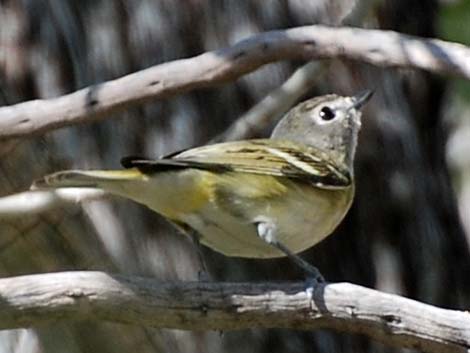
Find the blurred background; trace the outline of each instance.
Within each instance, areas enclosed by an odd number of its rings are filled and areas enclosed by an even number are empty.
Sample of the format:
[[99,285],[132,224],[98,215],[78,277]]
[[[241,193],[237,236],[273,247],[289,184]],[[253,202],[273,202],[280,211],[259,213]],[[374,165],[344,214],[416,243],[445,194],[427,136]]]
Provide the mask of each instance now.
[[[470,262],[468,240],[470,228],[470,82],[409,69],[386,69],[349,61],[330,60],[314,75],[311,87],[300,99],[331,92],[348,95],[368,87],[377,92],[365,111],[356,167],[357,194],[353,207],[334,235],[303,254],[304,258],[318,266],[329,281],[347,281],[406,296],[442,307],[468,310],[470,301]],[[243,38],[264,31],[318,23],[388,29],[426,37],[435,37],[470,44],[470,1],[441,0],[279,0],[257,1],[221,0],[176,1],[166,0],[0,0],[0,105],[8,105],[37,98],[51,98],[158,64],[230,45]],[[33,179],[64,168],[118,168],[121,155],[141,154],[152,157],[206,143],[225,131],[232,122],[279,86],[304,62],[284,62],[269,65],[232,83],[130,108],[105,121],[57,130],[37,137],[0,142],[0,196],[27,190]],[[0,277],[68,270],[100,270],[165,279],[196,280],[200,266],[192,244],[155,213],[129,201],[115,198],[62,207],[34,216],[0,221]],[[35,329],[0,331],[0,353],[114,352],[398,352],[361,336],[322,330],[302,332],[287,330],[250,330],[239,332],[189,332],[93,322],[52,324]],[[302,274],[286,260],[244,260],[228,258],[206,249],[205,254],[213,279],[228,281],[302,280]],[[268,136],[273,125],[266,125],[257,136]]]

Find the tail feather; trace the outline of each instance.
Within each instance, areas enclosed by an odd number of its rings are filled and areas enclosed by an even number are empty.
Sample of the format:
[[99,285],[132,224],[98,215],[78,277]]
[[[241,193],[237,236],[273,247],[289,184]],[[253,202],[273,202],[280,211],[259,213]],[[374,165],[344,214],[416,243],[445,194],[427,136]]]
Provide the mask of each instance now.
[[115,181],[134,180],[142,177],[142,173],[133,167],[132,169],[122,170],[93,170],[89,171],[75,170],[70,170],[53,173],[33,182],[31,189],[57,188],[60,187],[81,187],[98,188],[103,183],[107,183]]

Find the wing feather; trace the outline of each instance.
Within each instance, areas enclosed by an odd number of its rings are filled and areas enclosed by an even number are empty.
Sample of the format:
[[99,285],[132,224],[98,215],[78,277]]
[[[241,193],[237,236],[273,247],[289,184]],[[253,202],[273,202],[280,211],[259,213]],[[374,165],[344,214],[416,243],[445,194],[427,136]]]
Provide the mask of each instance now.
[[329,157],[325,152],[318,149],[297,144],[290,141],[267,139],[228,142],[194,148],[156,160],[151,160],[135,157],[130,157],[123,159],[122,163],[126,168],[135,167],[145,173],[153,173],[183,168],[193,168],[223,172],[234,171],[238,172],[260,174],[297,179],[312,183],[318,187],[325,188],[343,188],[351,185],[351,175],[347,167]]

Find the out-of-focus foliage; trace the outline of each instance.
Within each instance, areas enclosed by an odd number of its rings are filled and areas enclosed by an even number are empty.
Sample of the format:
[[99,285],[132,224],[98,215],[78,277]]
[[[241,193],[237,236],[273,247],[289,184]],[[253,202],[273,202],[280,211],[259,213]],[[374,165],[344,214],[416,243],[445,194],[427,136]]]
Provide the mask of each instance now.
[[[438,29],[439,37],[445,40],[455,41],[466,45],[470,45],[470,26],[468,25],[470,22],[470,2],[465,0],[456,0],[444,5],[439,13]],[[456,78],[452,84],[460,95],[466,100],[470,101],[470,83],[466,80]]]
[[470,45],[470,28],[468,24],[470,21],[470,2],[463,0],[458,0],[456,1],[451,1],[443,5],[439,12],[438,22],[439,26],[439,38],[458,42],[466,45]]
[[[450,128],[450,135],[447,147],[447,158],[456,190],[458,190],[458,200],[460,215],[468,237],[470,233],[470,118],[470,81],[461,79],[454,79],[449,84],[452,94],[449,98],[444,108],[445,116],[445,120]],[[470,45],[470,6],[470,1],[460,0],[458,1],[451,1],[443,6],[439,14],[439,37],[444,39],[458,42],[466,45]]]

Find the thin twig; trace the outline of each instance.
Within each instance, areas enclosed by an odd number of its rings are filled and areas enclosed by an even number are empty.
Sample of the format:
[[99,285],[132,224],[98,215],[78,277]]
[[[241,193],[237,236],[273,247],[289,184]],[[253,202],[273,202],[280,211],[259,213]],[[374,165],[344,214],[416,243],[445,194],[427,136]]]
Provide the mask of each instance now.
[[107,193],[101,189],[85,188],[58,188],[60,189],[42,190],[33,190],[2,197],[0,199],[0,219],[24,217],[26,215],[33,215],[53,209],[67,203],[77,203],[103,198]]

